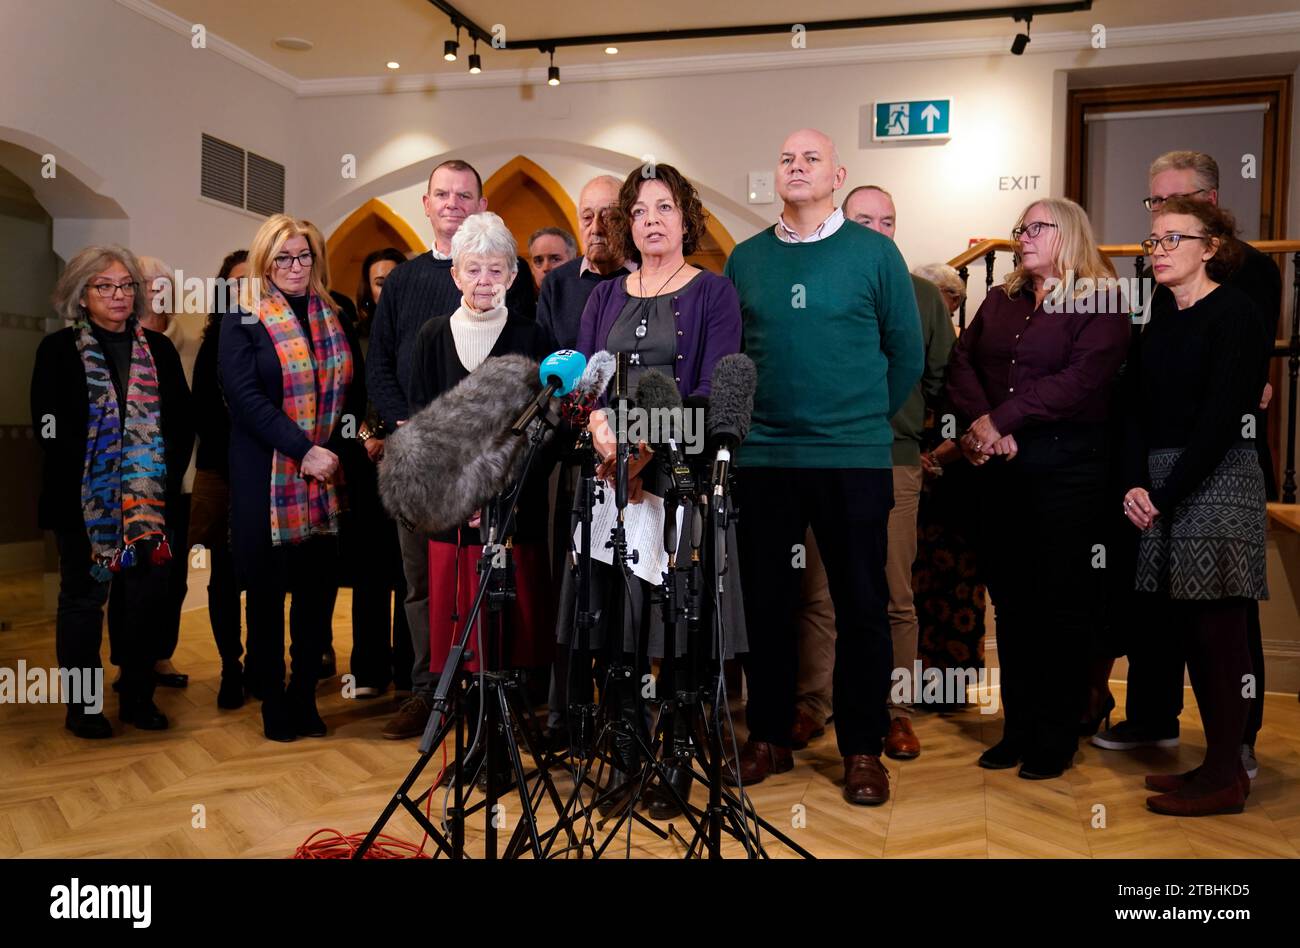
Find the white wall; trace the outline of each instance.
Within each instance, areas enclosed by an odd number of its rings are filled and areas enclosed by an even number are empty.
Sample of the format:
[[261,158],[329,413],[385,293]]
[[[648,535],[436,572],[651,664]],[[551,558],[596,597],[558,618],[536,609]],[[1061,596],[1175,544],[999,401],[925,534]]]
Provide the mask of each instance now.
[[[1063,193],[1066,75],[1074,70],[1152,63],[1149,81],[1160,79],[1159,63],[1295,51],[1296,35],[1185,44],[884,63],[567,84],[551,87],[467,89],[302,99],[297,111],[303,160],[298,167],[309,213],[331,226],[369,197],[382,197],[423,234],[429,232],[418,201],[434,159],[451,153],[473,161],[485,177],[520,152],[536,160],[575,196],[583,181],[599,171],[627,172],[646,154],[676,165],[705,189],[706,203],[738,241],[776,218],[780,205],[746,205],[746,172],[772,169],[783,134],[802,125],[816,126],[835,137],[852,184],[878,183],[894,192],[899,212],[898,243],[911,264],[950,259],[976,237],[1005,236],[1019,211],[1036,196]],[[952,95],[954,136],[946,143],[872,144],[864,117],[873,100]],[[1002,190],[1000,177],[1038,175],[1037,190]],[[358,179],[346,181],[339,172],[343,154],[357,156]],[[972,273],[972,302],[982,298],[983,267]],[[1300,234],[1300,211],[1292,201],[1290,233]]]
[[[20,130],[77,166],[84,167],[101,193],[119,203],[127,221],[56,217],[55,247],[63,257],[97,239],[127,240],[137,253],[156,255],[191,273],[209,275],[229,249],[246,244],[259,223],[257,217],[198,199],[200,136],[204,130],[292,167],[298,155],[292,136],[295,95],[210,50],[193,50],[188,39],[108,0],[0,0],[0,129]],[[302,201],[292,169],[288,176],[288,202]]]

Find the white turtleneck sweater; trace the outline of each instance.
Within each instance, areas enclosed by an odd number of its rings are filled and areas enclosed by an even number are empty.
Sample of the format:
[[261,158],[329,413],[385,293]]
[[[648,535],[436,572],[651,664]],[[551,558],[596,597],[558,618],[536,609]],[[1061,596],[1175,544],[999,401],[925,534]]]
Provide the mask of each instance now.
[[504,305],[484,312],[477,312],[469,308],[462,299],[461,305],[450,318],[450,327],[458,356],[465,368],[472,372],[486,360],[502,331],[507,319],[507,309]]

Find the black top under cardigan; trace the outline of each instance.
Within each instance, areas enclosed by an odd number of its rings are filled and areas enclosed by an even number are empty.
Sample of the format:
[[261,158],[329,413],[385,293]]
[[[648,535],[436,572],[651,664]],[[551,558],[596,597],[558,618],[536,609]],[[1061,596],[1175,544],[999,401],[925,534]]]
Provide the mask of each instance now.
[[[30,397],[33,429],[43,451],[43,470],[38,508],[38,523],[43,529],[58,530],[84,528],[81,493],[84,468],[90,396],[77,343],[78,328],[69,327],[45,336],[38,347],[34,364]],[[181,501],[182,481],[189,462],[194,438],[191,398],[180,359],[171,341],[163,334],[145,328],[144,335],[154,361],[159,384],[160,422],[167,472],[165,496],[166,519],[170,522]],[[53,437],[44,438],[48,418],[54,421]],[[70,384],[70,380],[81,378],[82,384]]]
[[[231,546],[240,587],[245,589],[257,577],[267,575],[271,560],[270,514],[270,481],[273,456],[276,449],[299,464],[313,444],[306,433],[283,412],[282,368],[273,341],[260,320],[234,313],[222,319],[219,341],[220,387],[230,411],[229,469]],[[335,308],[353,357],[353,375],[335,429],[323,446],[341,456],[347,453],[343,419],[352,414],[351,436],[355,439],[366,409],[365,371],[359,341],[351,321]],[[342,500],[346,502],[346,485],[342,486]]]

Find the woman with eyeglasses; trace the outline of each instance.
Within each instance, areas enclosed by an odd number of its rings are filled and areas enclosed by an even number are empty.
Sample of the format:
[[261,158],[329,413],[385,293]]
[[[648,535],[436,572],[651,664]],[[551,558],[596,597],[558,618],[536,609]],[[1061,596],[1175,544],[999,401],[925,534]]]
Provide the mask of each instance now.
[[1242,812],[1250,783],[1241,759],[1242,736],[1254,693],[1247,688],[1254,674],[1246,634],[1248,603],[1266,598],[1264,478],[1256,456],[1254,414],[1261,386],[1260,353],[1265,343],[1263,327],[1248,295],[1222,282],[1238,267],[1242,253],[1231,214],[1212,204],[1175,196],[1164,202],[1143,245],[1157,283],[1168,288],[1167,305],[1155,305],[1126,378],[1133,413],[1129,422],[1129,489],[1123,497],[1123,512],[1140,531],[1135,587],[1145,600],[1150,620],[1179,631],[1208,746],[1201,766],[1180,775],[1148,775],[1145,785],[1159,794],[1148,799],[1149,809],[1165,815],[1192,816]]
[[[327,729],[316,708],[315,692],[338,584],[338,526],[344,498],[337,456],[347,429],[343,418],[363,419],[366,401],[360,348],[351,322],[341,317],[328,291],[328,269],[318,232],[308,222],[275,214],[260,227],[248,252],[248,279],[240,288],[240,313],[222,320],[218,353],[220,380],[231,415],[229,462],[231,547],[240,587],[247,590],[250,662],[261,688],[264,734],[273,741],[291,741],[300,736],[323,737]],[[284,603],[290,595],[291,670],[288,688],[284,682]]]
[[100,690],[68,705],[65,726],[80,738],[107,738],[113,731],[102,710],[104,696],[100,649],[105,605],[110,603],[123,620],[113,640],[113,661],[120,666],[120,719],[147,731],[165,729],[169,721],[154,703],[154,663],[163,656],[170,558],[186,554],[176,543],[174,520],[193,442],[190,395],[176,350],[163,334],[141,326],[146,301],[139,265],[133,253],[120,247],[91,246],[71,259],[52,294],[55,310],[71,325],[42,339],[36,355],[31,387],[32,425],[44,454],[38,523],[54,532],[60,555],[60,585],[56,623],[56,646],[60,668],[98,677]]
[[1048,198],[1026,207],[1013,231],[1019,262],[1004,284],[989,293],[953,351],[947,381],[951,403],[969,427],[959,443],[968,460],[984,469],[978,545],[995,611],[1004,727],[1002,740],[979,757],[979,765],[993,770],[1020,765],[1019,776],[1028,779],[1058,778],[1070,766],[1077,747],[1080,713],[1087,687],[1087,661],[1102,625],[1104,535],[1098,531],[1105,500],[1106,422],[1113,380],[1126,356],[1130,333],[1127,303],[1110,292],[1115,271],[1097,248],[1085,211],[1071,200]]

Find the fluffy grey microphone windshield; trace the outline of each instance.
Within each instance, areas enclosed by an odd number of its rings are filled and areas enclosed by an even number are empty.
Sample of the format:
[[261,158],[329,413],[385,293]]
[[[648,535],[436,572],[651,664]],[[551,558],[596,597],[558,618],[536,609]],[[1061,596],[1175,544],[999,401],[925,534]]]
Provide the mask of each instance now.
[[659,409],[681,408],[683,404],[679,389],[674,381],[658,370],[650,369],[642,373],[638,381],[635,394],[635,400],[637,408],[648,411]]
[[597,398],[603,395],[614,375],[617,363],[616,357],[607,351],[602,350],[593,354],[588,361],[584,372],[574,390],[574,394],[585,396],[591,395]]
[[716,363],[711,378],[711,389],[707,427],[710,438],[729,436],[735,438],[737,443],[743,441],[747,434],[750,426],[757,380],[756,368],[752,360],[744,354],[737,353],[725,356]]
[[480,507],[517,478],[529,439],[511,434],[509,426],[541,389],[537,362],[519,354],[488,358],[476,371],[414,415],[386,439],[383,459],[378,468],[379,490],[385,507],[393,516],[423,532],[440,532],[463,523]]

